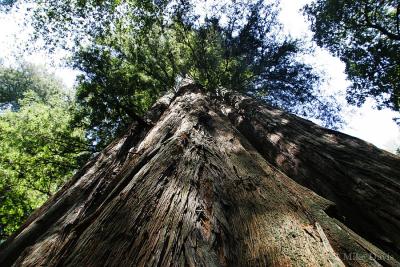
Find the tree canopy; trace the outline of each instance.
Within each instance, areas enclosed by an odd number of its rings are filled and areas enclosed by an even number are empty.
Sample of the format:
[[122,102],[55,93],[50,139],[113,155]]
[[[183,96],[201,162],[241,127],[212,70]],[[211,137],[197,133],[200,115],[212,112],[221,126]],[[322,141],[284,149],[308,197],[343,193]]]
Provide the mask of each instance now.
[[59,93],[62,87],[61,81],[53,76],[47,74],[47,70],[43,67],[34,65],[25,62],[19,64],[15,67],[9,67],[4,65],[0,65],[0,109],[10,108],[16,111],[19,107],[18,101],[22,99],[24,94],[29,91],[34,92],[39,99],[46,100],[51,95]]
[[319,45],[327,48],[346,63],[346,71],[353,84],[348,90],[348,102],[362,105],[367,97],[372,97],[378,101],[378,107],[388,107],[396,110],[400,110],[400,2],[396,0],[377,1],[373,0],[317,0],[305,8],[305,12],[311,21],[315,39]]
[[[88,125],[88,137],[101,148],[125,129],[133,121],[139,121],[146,110],[162,93],[174,87],[181,78],[190,77],[209,91],[222,87],[247,93],[265,100],[274,105],[295,113],[317,118],[332,127],[341,122],[338,113],[340,107],[329,99],[324,99],[318,87],[319,77],[311,67],[297,59],[299,54],[306,52],[305,46],[299,41],[281,35],[281,26],[277,21],[278,4],[274,2],[244,0],[219,3],[215,1],[208,1],[212,11],[201,14],[195,11],[199,1],[67,1],[54,0],[36,2],[33,8],[33,21],[36,37],[44,39],[50,50],[61,43],[73,52],[72,66],[82,72],[77,90],[77,101],[80,105],[80,112],[76,119],[77,122],[87,119]],[[71,36],[70,40],[64,36]]]

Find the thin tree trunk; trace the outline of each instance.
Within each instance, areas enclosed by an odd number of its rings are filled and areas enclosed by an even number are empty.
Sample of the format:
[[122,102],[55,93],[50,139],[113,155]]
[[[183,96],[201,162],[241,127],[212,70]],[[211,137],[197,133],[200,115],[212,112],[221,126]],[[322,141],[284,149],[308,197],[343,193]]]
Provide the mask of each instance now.
[[374,241],[385,240],[380,245],[394,256],[399,246],[399,158],[376,148],[358,139],[319,127],[312,123],[261,104],[250,98],[238,94],[223,92],[210,97],[195,85],[187,85],[174,95],[168,95],[159,101],[149,114],[149,128],[133,126],[125,136],[111,144],[79,172],[50,200],[30,217],[17,233],[1,246],[0,266],[150,266],[380,266],[400,266],[396,260],[354,232],[350,228]]

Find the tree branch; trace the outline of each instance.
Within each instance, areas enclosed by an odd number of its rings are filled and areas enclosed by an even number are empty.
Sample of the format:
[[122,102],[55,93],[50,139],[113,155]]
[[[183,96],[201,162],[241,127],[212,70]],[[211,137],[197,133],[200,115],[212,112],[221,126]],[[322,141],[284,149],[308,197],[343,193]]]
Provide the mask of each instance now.
[[[374,23],[372,23],[369,17],[368,13],[369,11],[367,1],[364,6],[364,16],[365,26],[372,28],[377,30],[388,37],[389,39],[394,40],[400,40],[400,34],[396,34],[391,32],[382,26],[378,24]],[[399,11],[399,6],[398,9]],[[398,13],[397,14],[398,16]]]

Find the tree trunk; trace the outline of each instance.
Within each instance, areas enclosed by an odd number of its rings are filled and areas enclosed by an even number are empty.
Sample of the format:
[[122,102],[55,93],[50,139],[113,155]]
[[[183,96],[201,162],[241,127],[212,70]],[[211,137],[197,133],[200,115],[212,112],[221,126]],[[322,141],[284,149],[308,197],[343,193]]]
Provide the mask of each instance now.
[[400,159],[363,141],[341,133],[322,128],[308,121],[272,108],[240,94],[222,91],[212,96],[205,93],[197,86],[192,84],[182,87],[177,93],[164,96],[151,110],[147,119],[151,127],[133,126],[125,136],[115,141],[89,162],[53,197],[30,217],[17,233],[1,245],[0,266],[240,266],[400,266],[397,260],[400,244]]

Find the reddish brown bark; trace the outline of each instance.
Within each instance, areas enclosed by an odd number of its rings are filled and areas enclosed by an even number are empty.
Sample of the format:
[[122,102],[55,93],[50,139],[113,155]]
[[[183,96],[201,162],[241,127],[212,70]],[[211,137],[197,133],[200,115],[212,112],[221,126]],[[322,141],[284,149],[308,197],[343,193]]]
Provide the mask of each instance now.
[[[29,219],[16,235],[1,246],[0,265],[33,266],[343,266],[398,266],[396,251],[399,245],[399,168],[399,158],[353,137],[319,127],[312,123],[269,107],[242,95],[221,92],[217,95],[209,96],[193,85],[188,85],[174,95],[166,96],[150,113],[148,119],[153,121],[153,126],[148,128],[133,126],[127,135],[111,144],[99,155],[88,163],[64,188]],[[373,245],[374,241],[390,254]],[[369,241],[359,236],[356,232],[365,236]]]

